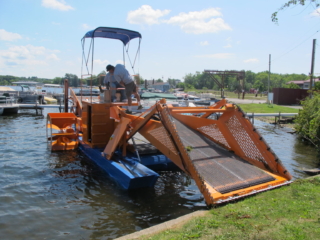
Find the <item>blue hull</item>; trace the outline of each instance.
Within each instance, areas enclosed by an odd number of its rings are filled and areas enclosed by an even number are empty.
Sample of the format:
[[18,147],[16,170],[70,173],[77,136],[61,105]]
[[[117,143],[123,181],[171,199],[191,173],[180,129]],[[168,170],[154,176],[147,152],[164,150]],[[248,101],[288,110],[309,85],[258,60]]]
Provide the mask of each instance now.
[[147,155],[141,156],[141,164],[135,156],[136,155],[130,153],[124,158],[119,154],[115,153],[115,161],[108,160],[101,155],[102,149],[92,148],[88,145],[81,141],[80,142],[80,148],[86,156],[92,160],[96,164],[101,168],[115,181],[124,189],[132,189],[148,187],[153,187],[155,184],[159,176],[160,175],[152,170],[153,169],[157,171],[166,170],[176,170],[177,168],[170,160],[163,155],[159,154],[155,155]]

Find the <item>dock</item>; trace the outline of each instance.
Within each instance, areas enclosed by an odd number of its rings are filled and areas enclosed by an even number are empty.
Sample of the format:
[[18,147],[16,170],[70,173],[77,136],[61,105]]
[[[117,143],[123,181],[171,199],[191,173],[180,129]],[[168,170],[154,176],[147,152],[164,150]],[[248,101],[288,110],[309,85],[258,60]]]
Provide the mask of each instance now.
[[[3,113],[18,113],[18,110],[21,109],[21,110],[28,109],[32,109],[36,110],[36,113],[37,115],[39,110],[41,114],[43,110],[43,109],[48,108],[54,109],[52,108],[59,109],[61,113],[64,109],[64,105],[50,104],[25,104],[11,103],[7,103],[5,104],[0,104],[0,109],[3,109]],[[69,109],[73,107],[71,106],[69,106]]]

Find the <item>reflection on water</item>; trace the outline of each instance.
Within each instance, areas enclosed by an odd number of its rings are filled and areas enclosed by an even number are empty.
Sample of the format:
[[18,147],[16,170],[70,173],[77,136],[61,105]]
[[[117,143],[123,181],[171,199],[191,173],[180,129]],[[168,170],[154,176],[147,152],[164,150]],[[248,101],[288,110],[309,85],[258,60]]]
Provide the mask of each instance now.
[[[0,116],[0,230],[0,239],[36,239],[40,238],[55,239],[112,239],[177,217],[205,207],[204,201],[193,180],[182,173],[163,172],[154,188],[131,191],[122,190],[102,172],[99,168],[94,165],[79,151],[57,152],[50,152],[46,147],[45,116],[36,116],[33,110],[26,110],[21,113],[8,116]],[[256,121],[256,125],[264,137],[295,178],[306,177],[301,171],[294,170],[300,167],[316,167],[316,153],[314,149],[298,142],[293,135],[271,125]],[[43,113],[46,117],[46,109]]]

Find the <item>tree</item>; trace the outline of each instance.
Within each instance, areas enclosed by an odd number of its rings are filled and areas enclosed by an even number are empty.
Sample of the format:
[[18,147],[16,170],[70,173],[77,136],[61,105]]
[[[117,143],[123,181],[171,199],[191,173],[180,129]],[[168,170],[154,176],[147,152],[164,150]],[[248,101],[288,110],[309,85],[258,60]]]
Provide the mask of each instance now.
[[144,83],[144,81],[142,77],[138,74],[136,75],[134,75],[134,80],[138,86]]
[[182,88],[184,91],[185,87],[185,83],[181,82],[177,84],[177,88]]
[[285,86],[287,88],[296,89],[300,89],[300,88],[297,84],[293,83],[291,83]]
[[274,23],[278,24],[278,20],[277,15],[278,17],[278,12],[279,11],[283,10],[291,6],[296,5],[301,5],[303,6],[308,2],[314,7],[316,8],[320,6],[319,0],[289,0],[289,1],[280,7],[279,10],[275,12],[271,15],[272,22],[276,22]]
[[319,91],[320,89],[320,82],[316,82],[314,88],[315,90]]
[[303,109],[299,112],[299,114],[296,119],[295,124],[296,122],[295,128],[297,131],[300,137],[307,139],[313,144],[318,147],[320,143],[320,94],[316,93],[314,93],[312,98],[308,97],[303,101],[302,102]]
[[261,92],[262,90],[263,92],[264,88],[263,83],[259,80],[255,81],[255,82],[253,86],[253,88],[254,88]]
[[63,85],[63,78],[59,77],[55,77],[53,80],[53,84],[56,84]]
[[79,80],[77,76],[77,75],[69,73],[66,73],[64,79],[68,79],[69,83],[70,86],[77,87],[79,86]]
[[169,78],[167,82],[169,83],[170,87],[171,88],[175,88],[176,86],[176,79],[173,79]]

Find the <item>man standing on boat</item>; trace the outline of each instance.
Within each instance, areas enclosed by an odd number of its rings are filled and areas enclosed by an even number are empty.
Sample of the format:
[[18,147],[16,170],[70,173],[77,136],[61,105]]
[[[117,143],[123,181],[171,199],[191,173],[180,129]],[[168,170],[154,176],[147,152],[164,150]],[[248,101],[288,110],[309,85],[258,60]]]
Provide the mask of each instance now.
[[[118,83],[115,79],[113,75],[109,71],[104,78],[104,85],[105,83],[106,87],[110,87],[112,88],[111,93],[111,97],[113,102],[116,98],[116,92],[118,91],[114,89],[117,88],[123,88],[123,86]],[[124,90],[120,90],[121,97],[120,100],[122,103],[126,98],[125,92]]]
[[128,99],[128,108],[125,113],[131,114],[132,112],[132,102],[131,95],[134,94],[138,102],[138,110],[143,108],[140,102],[140,97],[137,91],[137,87],[129,73],[125,68],[125,66],[121,64],[117,64],[115,67],[111,65],[107,65],[106,69],[108,73],[113,74],[114,79],[119,83],[125,87],[126,95]]

